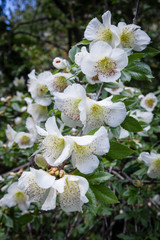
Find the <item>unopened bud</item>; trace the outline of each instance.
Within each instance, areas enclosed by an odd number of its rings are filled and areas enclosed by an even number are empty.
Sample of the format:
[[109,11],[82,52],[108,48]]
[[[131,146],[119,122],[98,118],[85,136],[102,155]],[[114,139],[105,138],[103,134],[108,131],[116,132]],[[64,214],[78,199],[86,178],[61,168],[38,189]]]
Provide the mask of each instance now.
[[41,154],[37,154],[34,159],[35,162],[37,166],[41,167],[42,168],[46,168],[48,165],[45,159]]
[[60,170],[59,175],[60,178],[62,178],[65,174],[64,170]]

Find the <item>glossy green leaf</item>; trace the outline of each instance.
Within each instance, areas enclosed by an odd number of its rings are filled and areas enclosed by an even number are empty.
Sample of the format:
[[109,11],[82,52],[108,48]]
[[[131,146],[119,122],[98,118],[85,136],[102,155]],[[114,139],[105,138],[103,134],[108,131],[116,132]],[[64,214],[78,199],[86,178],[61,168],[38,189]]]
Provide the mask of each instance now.
[[122,144],[115,142],[111,141],[110,144],[110,149],[108,153],[106,155],[111,158],[114,159],[122,159],[134,153],[134,150],[131,149]]
[[89,182],[89,183],[93,185],[101,183],[106,181],[110,179],[113,175],[107,172],[97,172],[93,175],[88,177],[87,179]]
[[135,118],[128,116],[127,116],[121,125],[125,130],[132,132],[136,132],[143,131],[143,129],[140,124]]
[[94,193],[97,200],[103,203],[107,204],[111,204],[118,203],[118,200],[116,196],[112,191],[112,190],[108,188],[108,187],[103,184],[99,184],[101,185],[92,186],[91,188],[93,192]]

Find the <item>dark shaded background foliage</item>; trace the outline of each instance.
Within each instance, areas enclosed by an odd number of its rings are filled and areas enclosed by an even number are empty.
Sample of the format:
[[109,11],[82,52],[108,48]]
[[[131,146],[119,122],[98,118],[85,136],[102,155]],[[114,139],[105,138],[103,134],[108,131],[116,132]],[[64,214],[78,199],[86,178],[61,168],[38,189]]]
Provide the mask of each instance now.
[[[1,38],[0,45],[0,68],[5,76],[5,85],[7,86],[8,82],[12,82],[14,77],[24,76],[27,80],[27,74],[34,68],[38,71],[43,71],[52,67],[51,61],[55,56],[60,55],[66,57],[67,53],[71,46],[78,42],[83,38],[83,34],[85,27],[92,18],[95,17],[101,18],[102,13],[109,9],[112,13],[112,20],[113,24],[117,24],[120,21],[124,21],[128,24],[132,22],[134,16],[136,5],[136,1],[130,0],[112,0],[107,1],[101,0],[83,0],[79,1],[69,0],[34,0],[20,0],[14,1],[10,0],[10,4],[15,4],[15,10],[10,14],[10,18],[5,12],[6,0],[2,0],[0,19],[0,34]],[[160,2],[157,0],[151,0],[143,1],[141,0],[138,14],[137,23],[139,25],[148,33],[152,40],[151,47],[152,45],[156,48],[159,48],[160,36],[160,30],[158,26],[160,22],[160,17],[158,9],[160,8]],[[158,84],[159,55],[154,60],[150,62],[152,69],[154,72],[155,79],[149,90],[143,83],[140,83],[146,91],[150,90],[152,91],[156,89]],[[25,5],[22,11],[21,5]]]
[[[107,10],[112,11],[112,21],[114,25],[120,21],[124,21],[128,24],[132,22],[135,13],[136,1],[130,0],[82,0],[78,1],[74,0],[37,0],[33,1],[25,0],[10,1],[10,3],[15,5],[15,10],[8,15],[5,10],[6,0],[1,1],[0,24],[0,69],[3,74],[1,81],[1,90],[5,89],[1,95],[6,97],[9,94],[14,95],[17,89],[12,85],[9,87],[15,77],[24,76],[27,82],[27,74],[34,68],[39,72],[52,69],[52,59],[57,56],[61,56],[67,59],[67,53],[71,46],[80,41],[83,37],[83,33],[88,22],[94,17],[101,19],[101,15]],[[99,205],[96,216],[86,209],[83,214],[79,214],[75,213],[67,215],[58,208],[54,211],[48,212],[42,212],[38,209],[36,203],[31,206],[32,214],[27,213],[22,217],[19,210],[15,208],[7,209],[0,213],[0,217],[2,221],[0,225],[0,240],[23,239],[49,240],[76,239],[82,240],[99,239],[115,240],[117,239],[132,240],[156,240],[160,239],[160,225],[159,218],[157,214],[160,210],[159,206],[151,206],[151,202],[150,196],[159,193],[159,184],[152,189],[152,181],[149,180],[148,186],[140,183],[141,177],[146,172],[146,168],[139,169],[139,165],[135,162],[136,157],[130,161],[123,159],[124,170],[120,169],[124,179],[119,180],[115,177],[112,186],[120,200],[119,204],[112,206]],[[159,27],[160,17],[158,9],[160,9],[160,1],[156,0],[141,0],[137,21],[137,25],[140,25],[148,33],[152,40],[151,46],[158,49],[160,40],[160,29]],[[24,163],[31,154],[30,150],[26,151],[16,148],[7,153],[2,148],[1,152],[4,159],[5,164],[4,166],[1,158],[1,172],[8,171],[14,167]],[[147,60],[152,69],[155,79],[150,83],[132,80],[128,85],[140,87],[144,94],[148,92],[158,90],[160,74],[159,70],[160,66],[159,55],[154,58]],[[6,109],[1,122],[3,130],[0,135],[5,140],[5,133],[4,129],[7,123],[13,122],[18,113],[6,103],[5,108]],[[146,151],[149,150],[151,145],[158,141],[158,133],[153,132],[150,139],[146,138]],[[133,184],[131,180],[128,176],[138,180]],[[26,113],[22,113],[21,118],[26,119]],[[157,126],[158,121],[156,118],[153,128]],[[113,166],[108,162],[105,167]],[[121,166],[121,162],[118,160],[117,165]]]

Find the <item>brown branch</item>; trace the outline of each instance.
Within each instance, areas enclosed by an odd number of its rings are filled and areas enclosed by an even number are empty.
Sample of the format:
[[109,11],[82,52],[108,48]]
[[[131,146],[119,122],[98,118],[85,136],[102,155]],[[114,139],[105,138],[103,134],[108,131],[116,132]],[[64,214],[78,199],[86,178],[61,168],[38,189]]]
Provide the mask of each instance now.
[[96,98],[96,101],[98,101],[100,96],[101,95],[104,84],[104,81],[101,85]]
[[137,3],[136,7],[136,11],[135,15],[133,19],[133,24],[136,24],[138,14],[140,2],[140,0],[138,0]]

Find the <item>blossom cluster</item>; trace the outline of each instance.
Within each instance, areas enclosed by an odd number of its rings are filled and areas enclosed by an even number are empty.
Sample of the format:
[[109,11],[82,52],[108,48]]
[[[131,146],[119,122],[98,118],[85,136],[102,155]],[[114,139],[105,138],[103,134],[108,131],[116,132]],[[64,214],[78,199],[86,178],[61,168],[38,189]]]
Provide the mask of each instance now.
[[[130,136],[130,132],[123,128],[121,125],[128,116],[147,124],[151,123],[153,116],[153,111],[157,103],[157,97],[152,93],[139,96],[139,106],[146,110],[136,109],[132,111],[128,111],[123,101],[113,101],[115,95],[123,94],[123,100],[133,97],[137,93],[135,88],[127,87],[121,77],[122,71],[128,66],[128,56],[132,55],[133,51],[141,51],[145,49],[150,42],[149,36],[136,25],[120,22],[117,27],[111,24],[111,13],[108,11],[102,15],[103,24],[96,18],[92,19],[86,28],[84,35],[89,44],[88,50],[84,45],[75,55],[75,63],[71,66],[68,61],[58,57],[53,60],[53,66],[58,70],[55,72],[45,71],[37,75],[34,69],[28,76],[28,91],[32,97],[25,97],[27,105],[27,112],[32,116],[26,119],[26,127],[29,132],[16,132],[9,124],[7,128],[6,133],[9,142],[7,147],[11,148],[15,142],[20,148],[24,149],[32,147],[36,141],[39,147],[34,154],[35,163],[42,169],[36,169],[32,168],[28,171],[24,171],[18,181],[9,186],[8,191],[0,201],[1,206],[13,206],[17,204],[21,210],[26,210],[31,202],[41,202],[41,210],[53,210],[56,206],[56,198],[58,197],[62,209],[67,212],[82,211],[83,204],[89,201],[86,195],[89,188],[89,183],[85,177],[85,174],[92,174],[99,167],[100,157],[109,152],[110,148],[110,139],[114,138],[111,129],[120,127],[119,139],[123,139]],[[154,161],[152,163],[152,155],[142,153],[141,158],[149,167],[149,174],[152,178],[155,172],[158,177],[160,172],[159,161],[159,156],[153,156]],[[99,89],[97,93],[88,93],[87,88],[88,83],[92,85],[97,84]],[[143,136],[149,129],[149,125],[138,133]],[[108,96],[99,100],[102,89]],[[73,174],[76,168],[81,175]],[[67,168],[68,163],[70,167],[69,171]],[[109,87],[108,83],[115,87]],[[82,80],[82,73],[84,76]]]

